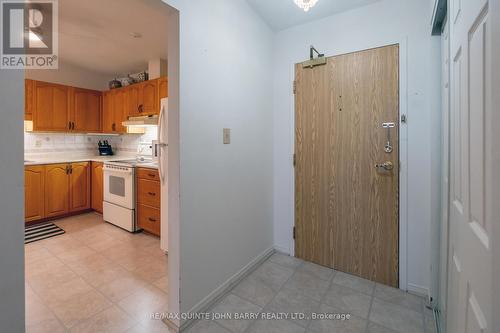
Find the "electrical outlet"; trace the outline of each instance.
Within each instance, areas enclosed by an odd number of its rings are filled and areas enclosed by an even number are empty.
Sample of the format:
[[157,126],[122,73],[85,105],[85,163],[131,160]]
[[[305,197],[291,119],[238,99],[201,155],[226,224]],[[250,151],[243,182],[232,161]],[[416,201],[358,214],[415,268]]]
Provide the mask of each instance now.
[[231,138],[231,136],[230,131],[232,131],[228,128],[224,128],[223,131],[223,144],[230,144]]
[[41,147],[42,145],[42,140],[36,140],[35,145],[37,147]]

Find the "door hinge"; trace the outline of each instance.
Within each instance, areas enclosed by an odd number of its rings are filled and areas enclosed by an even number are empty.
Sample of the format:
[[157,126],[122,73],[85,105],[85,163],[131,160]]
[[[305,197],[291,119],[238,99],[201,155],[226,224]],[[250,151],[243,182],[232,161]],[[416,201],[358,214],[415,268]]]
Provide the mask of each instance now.
[[293,94],[296,94],[297,88],[297,81],[294,80],[293,83]]
[[293,154],[293,165],[295,168],[296,164],[296,154]]
[[296,227],[293,227],[293,238],[295,241],[296,237]]
[[407,122],[407,117],[404,113],[402,116],[401,114],[401,122],[402,124],[406,124]]

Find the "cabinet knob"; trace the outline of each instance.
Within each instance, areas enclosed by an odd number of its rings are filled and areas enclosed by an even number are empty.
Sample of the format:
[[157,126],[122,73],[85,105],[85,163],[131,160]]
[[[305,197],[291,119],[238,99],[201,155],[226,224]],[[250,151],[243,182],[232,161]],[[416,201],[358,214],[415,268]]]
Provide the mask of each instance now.
[[148,192],[148,194],[152,196],[156,196],[156,193],[152,192]]
[[140,104],[138,107],[138,112],[141,113],[145,110],[144,109],[143,104]]
[[152,222],[156,222],[156,219],[152,218],[149,218],[149,221]]

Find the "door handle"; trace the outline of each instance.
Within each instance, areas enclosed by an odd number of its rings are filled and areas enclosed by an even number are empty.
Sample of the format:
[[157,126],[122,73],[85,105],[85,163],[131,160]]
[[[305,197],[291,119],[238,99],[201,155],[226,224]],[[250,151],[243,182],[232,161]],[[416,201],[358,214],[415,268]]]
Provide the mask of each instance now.
[[388,161],[381,164],[375,164],[375,168],[379,169],[383,169],[389,171],[394,169],[394,164],[392,162]]

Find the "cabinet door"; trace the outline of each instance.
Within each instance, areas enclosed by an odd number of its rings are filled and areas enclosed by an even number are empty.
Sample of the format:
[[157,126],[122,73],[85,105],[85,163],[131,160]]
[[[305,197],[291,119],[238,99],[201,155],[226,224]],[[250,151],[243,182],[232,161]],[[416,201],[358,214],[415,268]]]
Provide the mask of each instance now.
[[35,87],[35,83],[33,80],[25,79],[25,120],[33,120],[34,98]]
[[74,88],[73,101],[72,121],[74,125],[72,129],[77,132],[94,133],[101,131],[101,94],[99,91],[87,90],[88,89]]
[[128,112],[126,106],[126,89],[120,89],[115,91],[114,90],[112,101],[113,99],[114,125],[114,132],[121,133],[126,133],[126,127],[122,126],[122,122],[128,119]]
[[111,91],[105,91],[107,92],[103,92],[102,103],[102,132],[105,133],[112,133],[114,130],[114,125],[113,127],[114,122],[113,101],[113,92]]
[[103,163],[97,162],[92,162],[91,183],[92,183],[91,188],[91,193],[92,193],[91,197],[92,209],[102,214],[103,212]]
[[155,236],[160,236],[161,232],[161,218],[160,209],[155,208],[141,204],[137,204],[137,217],[138,227],[147,231],[152,234],[157,235]]
[[126,92],[127,100],[127,111],[130,116],[140,116],[142,112],[141,111],[139,98],[140,100],[140,94],[141,88],[140,84],[135,84],[125,88]]
[[140,103],[139,108],[142,110],[141,115],[146,115],[159,114],[158,94],[157,85],[157,80],[149,80],[151,81],[146,81],[140,84],[141,86],[141,90]]
[[30,166],[25,168],[24,177],[25,175],[25,222],[35,221],[45,218],[44,209],[44,181],[45,175],[43,166]]
[[158,79],[158,99],[160,100],[163,98],[167,98],[168,96],[168,78],[166,77],[162,77]]
[[67,86],[37,81],[35,81],[35,85],[33,117],[33,127],[35,131],[47,131],[66,132],[70,129],[69,118],[69,106],[70,102],[69,93],[69,89]]
[[69,177],[67,172],[68,168],[68,164],[54,164],[45,166],[45,217],[51,217],[63,215],[69,213]]
[[81,163],[72,163],[71,165],[69,179],[70,177],[70,206],[69,208],[70,212],[85,210],[90,208],[90,173],[89,162],[85,162]]

